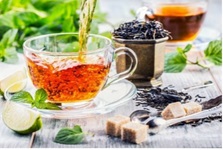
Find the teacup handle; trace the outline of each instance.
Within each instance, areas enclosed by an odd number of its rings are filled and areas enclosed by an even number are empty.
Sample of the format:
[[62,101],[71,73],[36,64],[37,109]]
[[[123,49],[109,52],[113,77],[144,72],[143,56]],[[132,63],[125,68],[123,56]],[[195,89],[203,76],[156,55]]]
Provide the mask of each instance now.
[[110,77],[108,77],[112,80],[108,82],[107,82],[103,88],[103,89],[107,88],[110,84],[112,84],[129,77],[133,74],[136,69],[138,64],[138,60],[136,55],[134,51],[132,49],[125,47],[120,47],[116,49],[115,48],[114,54],[116,58],[120,56],[121,55],[127,55],[130,59],[131,64],[130,65],[128,69],[122,72],[116,74]]

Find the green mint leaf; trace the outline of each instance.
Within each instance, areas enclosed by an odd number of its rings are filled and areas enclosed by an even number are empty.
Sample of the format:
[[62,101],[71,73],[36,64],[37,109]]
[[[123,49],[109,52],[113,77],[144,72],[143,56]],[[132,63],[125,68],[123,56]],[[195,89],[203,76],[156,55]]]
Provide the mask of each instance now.
[[187,44],[185,48],[183,50],[184,54],[185,53],[190,51],[192,47],[192,44]]
[[64,32],[68,32],[75,31],[75,26],[73,24],[74,20],[73,22],[73,17],[69,17],[65,19],[62,26],[62,31]]
[[[40,18],[38,15],[32,12],[25,11],[27,12],[20,12],[15,15],[17,15],[16,18],[18,18],[22,21],[25,26],[25,27],[33,24],[37,22]],[[18,28],[22,28],[20,27],[18,26]]]
[[222,41],[220,40],[214,40],[216,41],[211,41],[208,46],[204,51],[204,52],[206,59],[216,65],[220,65],[218,66],[222,65]]
[[5,48],[9,46],[12,46],[12,44],[15,40],[18,30],[16,29],[11,29],[7,31],[3,36],[3,38],[2,38],[0,43],[2,43],[0,44],[4,46],[4,48]]
[[186,62],[187,62],[186,58],[181,55],[181,54],[174,52],[170,53],[167,53],[165,56],[165,64],[164,68],[165,72],[172,73],[177,73],[183,71],[183,70],[186,66]]
[[18,62],[18,58],[19,60],[16,49],[15,47],[9,47],[5,49],[5,53],[3,57],[4,57],[4,62],[12,64],[16,64],[14,63]]
[[28,10],[24,12],[18,12],[14,15],[13,22],[14,27],[20,29],[24,29],[29,26],[31,26],[35,23],[40,19],[38,15],[32,12],[29,12]]
[[185,56],[186,56],[185,53],[189,52],[191,50],[192,46],[191,44],[187,44],[184,49],[180,47],[177,47],[177,52]]
[[21,91],[19,92],[14,94],[11,98],[12,101],[26,103],[32,104],[34,101],[30,93],[26,91]]
[[55,104],[53,103],[46,102],[47,96],[47,94],[45,90],[41,88],[42,89],[38,89],[35,93],[35,102],[33,103],[33,107],[35,107],[39,109],[46,109],[57,110],[61,110],[61,108]]
[[184,54],[184,50],[180,47],[177,47],[177,52],[181,54]]
[[[3,35],[11,28],[9,27],[4,25],[0,25],[0,39],[2,39]],[[1,20],[0,19],[0,21],[1,21]]]
[[3,36],[0,42],[0,57],[1,61],[3,61],[7,63],[14,63],[18,62],[18,56],[16,50],[16,49],[13,45],[13,43],[15,43],[16,36],[18,31],[17,29],[10,29],[12,30],[8,30]]
[[36,101],[33,103],[33,107],[35,107],[39,109],[43,109],[56,110],[61,110],[61,108],[57,105],[53,103],[46,102],[42,101]]
[[77,133],[79,133],[83,132],[81,127],[79,125],[75,125],[73,128],[73,131]]
[[42,89],[38,89],[35,93],[35,101],[40,102],[40,101],[45,102],[45,101],[47,98],[47,94],[45,90],[41,88]]
[[14,24],[13,23],[14,15],[15,17],[16,13],[15,11],[10,11],[10,13],[6,13],[2,15],[0,15],[0,26],[6,26],[11,28],[15,28]]
[[54,141],[57,143],[64,144],[78,144],[82,142],[84,138],[84,133],[82,131],[81,127],[77,125],[72,129],[68,128],[64,128],[59,131],[56,136]]
[[13,1],[9,0],[2,0],[0,4],[0,9],[2,14],[3,14],[9,10],[10,10],[10,3]]

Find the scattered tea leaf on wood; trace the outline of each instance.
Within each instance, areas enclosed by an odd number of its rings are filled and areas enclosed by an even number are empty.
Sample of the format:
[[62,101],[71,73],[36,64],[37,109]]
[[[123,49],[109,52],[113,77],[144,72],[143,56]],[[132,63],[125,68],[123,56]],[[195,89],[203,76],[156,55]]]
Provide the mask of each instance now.
[[114,30],[113,35],[115,38],[128,39],[157,39],[167,37],[171,38],[170,33],[170,32],[164,29],[162,23],[161,23],[157,21],[143,21],[133,20],[133,21],[120,24],[119,28],[118,28]]
[[174,102],[178,102],[185,103],[191,100],[192,98],[192,96],[187,93],[181,92],[176,91],[175,89],[171,88],[168,86],[169,87],[161,88],[154,88],[147,90],[149,89],[138,89],[137,93],[137,97],[135,99],[136,105],[140,105],[145,108],[149,106],[154,108],[158,110],[162,110],[169,104]]

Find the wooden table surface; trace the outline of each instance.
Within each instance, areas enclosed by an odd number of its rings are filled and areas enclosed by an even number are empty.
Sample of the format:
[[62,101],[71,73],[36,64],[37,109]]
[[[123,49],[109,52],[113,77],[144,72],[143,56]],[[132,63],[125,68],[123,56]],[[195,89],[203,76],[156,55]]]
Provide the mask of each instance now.
[[[158,134],[148,137],[147,141],[137,145],[122,141],[118,138],[110,137],[105,134],[105,125],[106,119],[117,114],[129,116],[134,110],[139,109],[135,104],[133,100],[130,100],[129,102],[117,108],[112,112],[102,115],[98,115],[90,118],[62,120],[56,119],[43,119],[43,125],[42,129],[36,132],[33,139],[33,135],[20,135],[13,132],[5,126],[1,118],[0,119],[0,148],[26,148],[30,147],[35,148],[99,148],[97,147],[106,148],[175,148],[217,148],[222,147],[222,122],[218,121],[213,121],[209,123],[204,123],[195,127],[188,125],[169,127]],[[177,90],[181,90],[182,88],[198,84],[208,80],[214,81],[214,85],[206,88],[189,91],[190,95],[194,96],[198,94],[207,97],[203,100],[208,100],[216,97],[222,94],[222,67],[214,67],[209,70],[204,70],[197,67],[189,66],[181,73],[164,73],[162,76],[163,83],[162,87],[170,85],[174,85]],[[83,143],[75,145],[66,145],[53,142],[58,130],[64,127],[72,127],[76,124],[80,124],[84,131],[88,131],[94,133],[94,137],[90,136],[86,137]],[[5,104],[4,100],[0,98],[0,112],[1,112]],[[198,55],[202,52],[192,52]]]

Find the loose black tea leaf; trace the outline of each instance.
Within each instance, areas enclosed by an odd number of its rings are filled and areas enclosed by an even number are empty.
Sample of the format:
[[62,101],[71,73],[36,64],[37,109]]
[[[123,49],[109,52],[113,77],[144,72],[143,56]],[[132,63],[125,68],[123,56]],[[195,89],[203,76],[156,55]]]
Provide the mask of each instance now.
[[160,88],[153,88],[149,90],[147,89],[138,89],[137,96],[135,100],[137,106],[141,106],[140,105],[145,108],[145,107],[149,106],[161,111],[162,110],[170,103],[177,102],[185,103],[191,100],[193,98],[188,93],[180,92],[177,91],[169,87],[166,87],[162,89]]
[[201,98],[207,98],[205,96],[201,96],[198,94],[194,97]]
[[209,109],[214,107],[217,106],[222,103],[222,95],[221,95],[217,97],[209,100],[210,101],[206,101],[202,103],[201,103],[203,107],[203,109]]
[[113,35],[115,38],[128,39],[157,39],[167,37],[171,38],[170,33],[170,32],[164,29],[162,23],[161,23],[157,21],[142,21],[132,20],[134,21],[124,23],[119,26],[119,28],[115,29],[113,33]]

